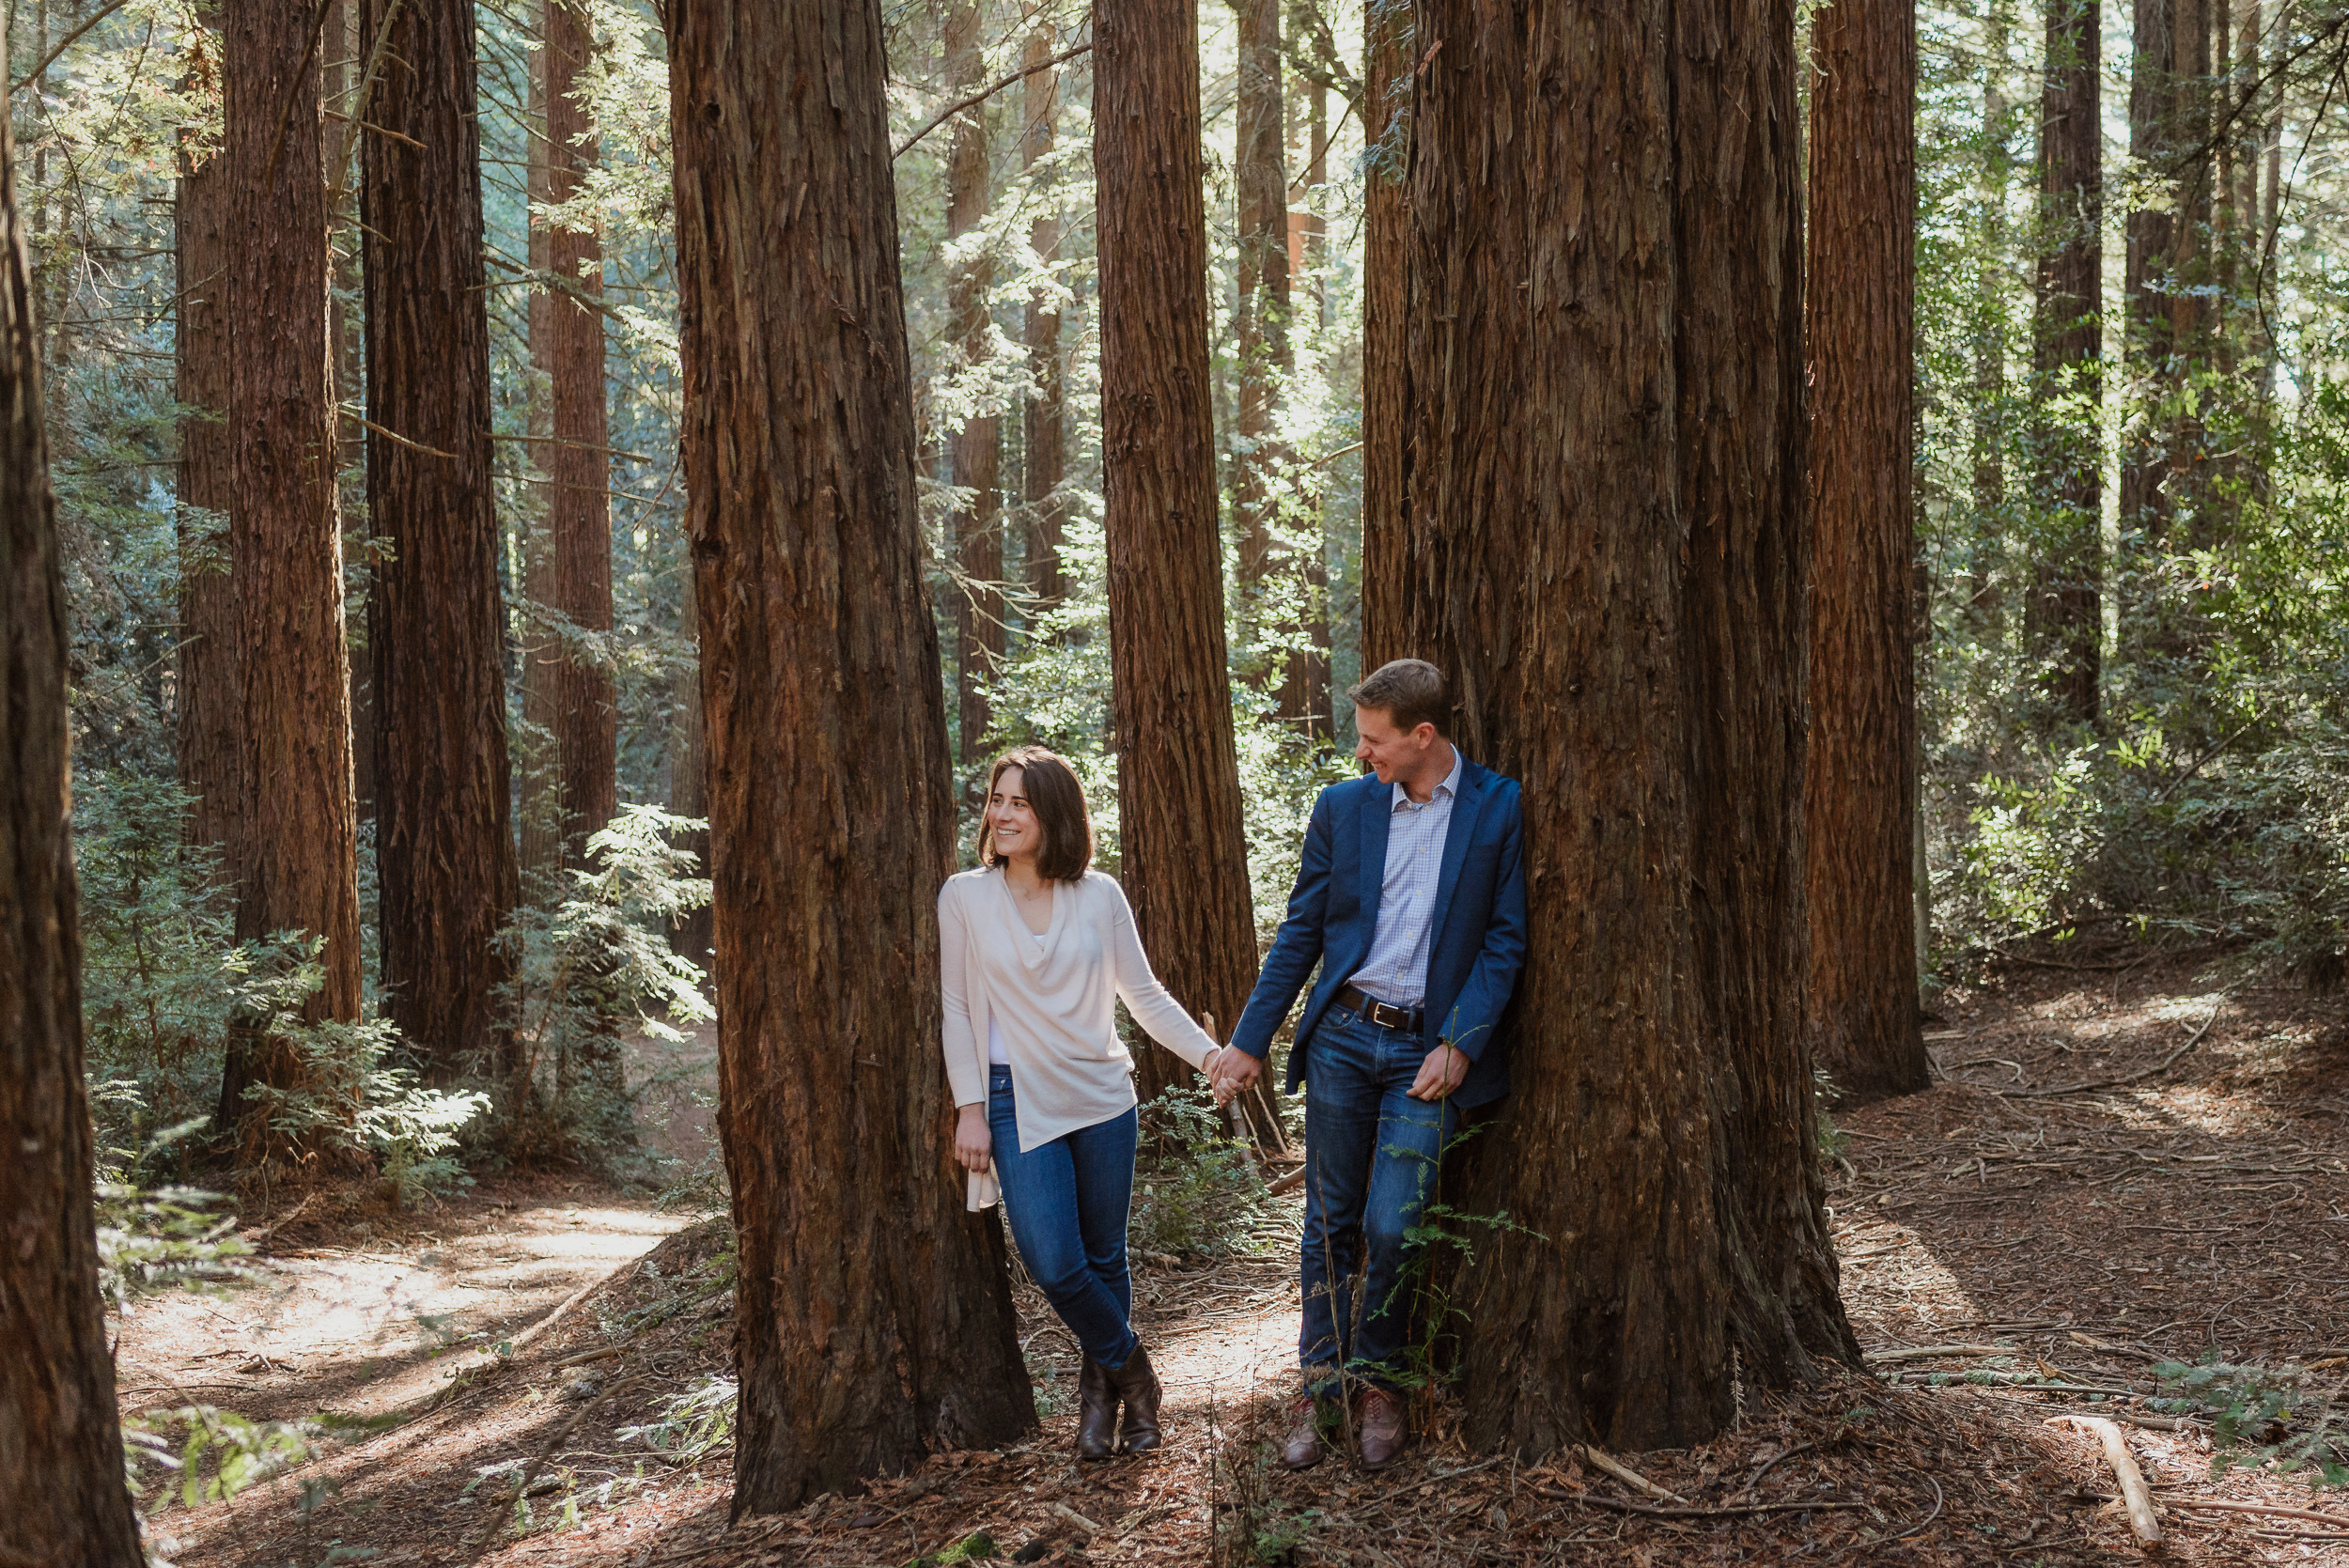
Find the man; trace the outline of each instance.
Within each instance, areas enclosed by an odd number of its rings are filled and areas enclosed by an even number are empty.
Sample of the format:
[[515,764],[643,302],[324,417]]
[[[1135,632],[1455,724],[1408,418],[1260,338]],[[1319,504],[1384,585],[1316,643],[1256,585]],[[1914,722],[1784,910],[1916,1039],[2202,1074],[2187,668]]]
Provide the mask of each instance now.
[[[1422,660],[1387,663],[1350,691],[1366,777],[1325,789],[1315,801],[1293,899],[1228,1049],[1215,1063],[1217,1095],[1227,1100],[1257,1078],[1272,1041],[1317,961],[1322,970],[1297,1027],[1286,1087],[1307,1087],[1305,1214],[1301,1252],[1303,1389],[1292,1405],[1283,1461],[1293,1469],[1321,1461],[1327,1405],[1352,1382],[1360,1388],[1356,1427],[1364,1468],[1390,1465],[1404,1446],[1403,1405],[1416,1261],[1408,1242],[1461,1113],[1501,1097],[1508,1087],[1500,1026],[1524,960],[1526,921],[1518,784],[1464,759],[1445,736],[1450,698],[1442,673]],[[1358,1265],[1363,1273],[1358,1330],[1350,1284]]]

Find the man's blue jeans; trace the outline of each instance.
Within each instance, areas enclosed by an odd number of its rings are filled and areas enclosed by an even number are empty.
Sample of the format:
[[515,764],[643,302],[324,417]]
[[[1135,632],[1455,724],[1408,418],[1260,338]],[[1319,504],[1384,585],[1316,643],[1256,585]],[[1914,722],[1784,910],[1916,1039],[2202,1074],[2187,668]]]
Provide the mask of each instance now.
[[[1299,1355],[1309,1386],[1318,1394],[1336,1393],[1343,1367],[1384,1388],[1395,1389],[1426,1259],[1406,1237],[1434,1192],[1439,1157],[1460,1118],[1450,1101],[1427,1103],[1407,1094],[1428,1052],[1423,1039],[1334,1009],[1315,1027],[1304,1069],[1307,1097],[1305,1201],[1300,1275],[1303,1296]],[[1354,1280],[1361,1270],[1359,1327]]]
[[1020,1152],[1010,1067],[995,1063],[990,1070],[988,1117],[996,1172],[1011,1233],[1024,1264],[1055,1311],[1093,1359],[1106,1368],[1120,1368],[1139,1343],[1130,1326],[1131,1288],[1126,1240],[1138,1140],[1136,1110]]

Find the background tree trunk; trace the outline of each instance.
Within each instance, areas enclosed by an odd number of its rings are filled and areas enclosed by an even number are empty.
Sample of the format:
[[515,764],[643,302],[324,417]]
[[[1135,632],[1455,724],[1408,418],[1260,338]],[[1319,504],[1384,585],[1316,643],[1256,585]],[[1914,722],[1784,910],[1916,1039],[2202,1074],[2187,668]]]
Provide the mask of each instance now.
[[230,568],[229,516],[234,495],[234,446],[226,413],[229,399],[229,349],[226,316],[228,242],[225,228],[226,182],[217,152],[200,164],[182,147],[176,216],[179,318],[175,337],[178,401],[204,413],[179,421],[177,535],[181,583],[176,726],[179,783],[194,799],[185,831],[188,843],[218,851],[224,881],[233,886],[237,870],[228,856],[242,806],[241,675],[235,660],[240,638],[238,583]]
[[[1104,467],[1113,719],[1118,756],[1122,876],[1144,949],[1168,989],[1195,1016],[1212,1013],[1219,1035],[1228,1038],[1256,975],[1257,957],[1227,667],[1209,375],[1196,12],[1194,0],[1099,0],[1096,7],[1096,101],[1128,107],[1096,121]],[[1138,1091],[1145,1100],[1194,1076],[1171,1053],[1146,1043],[1139,1051]],[[1260,1144],[1280,1141],[1268,1074],[1241,1106]]]
[[1524,783],[1531,938],[1512,1063],[1516,1089],[1445,1200],[1470,1213],[1508,1212],[1512,1229],[1483,1234],[1450,1299],[1469,1319],[1464,1361],[1470,1441],[1538,1453],[1583,1437],[1631,1450],[1703,1440],[1731,1416],[1730,1346],[1751,1376],[1793,1381],[1819,1352],[1857,1361],[1827,1241],[1802,1013],[1806,938],[1799,809],[1805,551],[1792,15],[1781,0],[1644,4],[1599,29],[1560,0],[1513,11],[1470,0],[1422,0],[1415,40],[1427,58],[1412,110],[1406,474],[1415,550],[1405,568],[1400,641],[1455,673],[1464,750]]
[[[992,414],[967,418],[952,437],[953,485],[971,493],[951,514],[950,533],[964,581],[955,600],[960,759],[967,768],[983,761],[991,711],[985,687],[1000,668],[1005,646],[999,421]],[[989,146],[984,102],[957,115],[950,127],[948,239],[966,237],[985,220],[990,200]],[[971,367],[992,359],[991,260],[983,255],[964,263],[948,284],[950,332]],[[982,23],[978,0],[963,0],[946,13],[945,47],[949,90],[960,97],[985,85]]]
[[[560,899],[563,859],[561,762],[556,737],[563,722],[559,705],[565,650],[561,635],[548,613],[558,602],[552,541],[553,520],[552,479],[530,487],[536,515],[526,513],[521,526],[522,603],[520,668],[522,724],[517,759],[520,870],[533,900]],[[552,474],[555,334],[552,323],[554,296],[542,283],[530,289],[527,309],[531,381],[528,407],[528,465],[541,474]],[[530,53],[530,156],[526,178],[532,205],[541,209],[552,200],[552,157],[547,141],[548,6],[541,5],[537,43]],[[552,244],[547,220],[536,215],[529,222],[529,266],[541,279],[551,272]]]
[[[1024,410],[1024,498],[1029,513],[1026,563],[1031,621],[1058,610],[1067,591],[1061,558],[1065,518],[1058,490],[1066,474],[1060,307],[1032,295],[1025,311],[1025,340],[1036,390]],[[1031,71],[1024,82],[1022,166],[1032,171],[1053,154],[1058,109],[1058,71],[1038,67],[1054,54],[1053,37],[1039,6],[1031,1],[1024,9],[1032,23],[1023,47],[1023,67]],[[1047,185],[1029,232],[1033,254],[1048,264],[1058,258],[1062,230],[1056,194]]]
[[[2177,220],[2167,200],[2133,207],[2126,216],[2123,299],[2128,415],[2123,424],[2119,513],[2122,546],[2128,570],[2121,608],[2122,642],[2130,661],[2143,652],[2152,631],[2151,559],[2164,533],[2170,505],[2164,455],[2168,433],[2158,428],[2170,344],[2169,319],[2163,282]],[[2151,173],[2166,157],[2176,62],[2174,28],[2178,0],[2133,0],[2133,30],[2128,110],[2131,169],[2144,172],[2143,191],[2158,191]]]
[[2038,487],[2049,512],[2042,548],[2035,553],[2033,591],[2026,624],[2058,715],[2074,723],[2095,724],[2100,707],[2102,536],[2101,374],[2102,298],[2102,148],[2099,107],[2101,17],[2098,0],[2051,0],[2047,16],[2046,77],[2042,99],[2039,163],[2043,219],[2049,238],[2038,266],[2034,354],[2038,406],[2046,411],[2037,444],[2044,457]]
[[0,777],[0,1122],[9,1151],[0,1170],[0,1327],[9,1351],[0,1361],[0,1468],[8,1497],[0,1510],[0,1560],[69,1568],[141,1568],[142,1544],[126,1487],[114,1370],[103,1324],[92,1210],[93,1148],[84,1081],[79,909],[70,823],[67,601],[47,462],[39,361],[23,231],[17,219],[13,141],[0,124],[0,752],[11,764]]
[[1365,76],[1362,86],[1367,143],[1363,172],[1362,474],[1361,574],[1361,669],[1365,674],[1396,658],[1423,656],[1405,632],[1416,586],[1408,576],[1411,552],[1406,511],[1406,456],[1409,412],[1406,405],[1408,194],[1411,151],[1413,8],[1402,0],[1365,0]]
[[673,0],[666,16],[672,73],[689,534],[697,580],[719,951],[720,1120],[739,1238],[736,1517],[791,1509],[817,1494],[915,1466],[931,1448],[998,1447],[1034,1423],[996,1218],[965,1213],[942,1063],[935,894],[957,862],[937,639],[925,592],[879,6],[870,0]]
[[1809,764],[1803,778],[1809,915],[1809,997],[1813,1057],[1847,1101],[1859,1103],[1926,1088],[1930,1073],[1920,1027],[1913,939],[1916,691],[1910,617],[1914,562],[1912,400],[1915,170],[1914,145],[1915,55],[1913,6],[1906,0],[1851,0],[1814,13],[1805,323],[1812,389],[1810,465],[1814,574],[1810,622],[1811,717]]
[[[249,796],[233,858],[241,875],[236,930],[241,940],[290,930],[323,938],[324,985],[303,1012],[307,1020],[357,1018],[361,976],[347,658],[327,324],[327,220],[320,163],[319,79],[312,48],[317,11],[303,0],[247,0],[226,17],[224,174],[228,186],[230,373],[228,427],[235,451],[236,504],[231,516],[232,565],[240,595],[243,763]],[[288,1041],[241,1036],[231,1040],[218,1116],[224,1127],[245,1121],[247,1086],[299,1087],[305,1068]]]
[[381,968],[388,1014],[439,1080],[492,1070],[499,1027],[496,992],[510,969],[494,938],[518,898],[503,663],[506,625],[498,575],[499,536],[491,480],[491,413],[475,99],[474,29],[470,0],[364,0],[362,32],[372,39],[390,19],[389,50],[405,67],[381,72],[366,112],[383,132],[360,138],[366,199],[369,526],[390,542],[372,577],[370,629],[375,683]]
[[[549,528],[554,608],[581,631],[608,635],[613,629],[609,434],[604,337],[601,316],[578,297],[599,302],[603,285],[600,237],[592,230],[555,225],[548,233],[548,269],[561,287],[548,291],[543,309],[550,348],[552,443],[543,461],[551,479]],[[562,859],[569,869],[588,866],[585,841],[617,815],[617,725],[614,686],[609,660],[599,652],[568,644],[553,669],[554,734],[560,779]],[[550,0],[544,12],[550,201],[573,200],[598,161],[595,123],[576,96],[594,47],[586,15],[573,0]]]
[[[1288,331],[1290,298],[1286,177],[1283,167],[1280,0],[1235,0],[1237,16],[1236,133],[1233,176],[1237,222],[1237,342],[1238,361],[1237,442],[1232,478],[1243,602],[1253,617],[1257,598],[1275,570],[1273,528],[1280,509],[1275,479],[1284,455],[1275,440],[1274,416],[1280,382],[1293,367]],[[1261,642],[1281,633],[1274,626],[1255,624],[1248,633]],[[1278,682],[1287,662],[1283,658],[1271,673]]]

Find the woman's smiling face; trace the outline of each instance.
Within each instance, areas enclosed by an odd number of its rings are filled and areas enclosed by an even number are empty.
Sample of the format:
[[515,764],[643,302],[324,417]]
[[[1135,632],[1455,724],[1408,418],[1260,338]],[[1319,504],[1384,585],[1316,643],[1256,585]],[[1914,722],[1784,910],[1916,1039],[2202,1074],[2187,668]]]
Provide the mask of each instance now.
[[1009,767],[997,775],[991,789],[987,809],[994,850],[999,859],[1032,858],[1042,848],[1042,834],[1034,811],[1024,795],[1024,776],[1022,768]]

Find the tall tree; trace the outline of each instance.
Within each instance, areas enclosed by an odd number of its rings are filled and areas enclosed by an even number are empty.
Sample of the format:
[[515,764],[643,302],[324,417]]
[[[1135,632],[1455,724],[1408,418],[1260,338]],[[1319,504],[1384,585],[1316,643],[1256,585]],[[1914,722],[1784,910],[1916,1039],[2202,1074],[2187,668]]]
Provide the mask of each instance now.
[[[677,670],[673,691],[674,718],[670,764],[670,811],[674,815],[691,820],[706,820],[708,812],[705,734],[701,706],[698,625],[693,567],[689,558],[680,576],[678,635],[693,644],[693,655]],[[680,919],[670,933],[671,948],[706,970],[711,966],[714,933],[712,907],[706,903]],[[686,835],[684,846],[692,851],[700,876],[708,875],[710,842],[706,826]]]
[[[2126,213],[2123,283],[2124,349],[2132,400],[2155,399],[2168,348],[2167,317],[2160,283],[2176,221],[2170,205],[2150,179],[2141,186],[2148,194]],[[2132,51],[2127,112],[2132,169],[2150,170],[2164,162],[2175,56],[2176,0],[2133,0]],[[2125,545],[2158,537],[2167,507],[2161,439],[2152,423],[2159,411],[2133,409],[2124,427],[2120,479],[2120,524]],[[2140,594],[2133,594],[2123,613],[2124,637],[2133,642],[2144,609]]]
[[[1274,528],[1279,520],[1278,477],[1283,456],[1275,431],[1276,402],[1283,380],[1295,365],[1289,344],[1290,286],[1280,0],[1233,0],[1237,15],[1237,105],[1233,177],[1237,222],[1237,331],[1238,394],[1233,486],[1242,599],[1252,612],[1275,569]],[[1275,627],[1261,624],[1250,629],[1260,639],[1280,634]]]
[[177,533],[181,585],[176,716],[179,781],[193,798],[187,840],[221,853],[226,882],[235,883],[235,867],[226,862],[241,807],[241,676],[236,662],[240,635],[237,581],[230,569],[229,515],[234,492],[234,445],[225,415],[229,400],[226,184],[222,161],[182,139],[175,218],[179,318],[175,334],[177,400],[191,412],[179,422]]
[[[319,12],[305,0],[251,0],[226,12],[224,176],[227,185],[229,365],[228,427],[236,462],[231,561],[239,594],[245,803],[231,858],[240,874],[236,933],[245,940],[294,930],[322,939],[323,985],[303,1008],[305,1021],[356,1019],[361,994],[349,680],[327,323],[328,251],[316,45]],[[297,1088],[309,1070],[291,1040],[239,1033],[228,1050],[218,1119],[225,1126],[247,1123],[248,1087]],[[257,1153],[257,1129],[247,1127],[246,1150]]]
[[363,137],[369,435],[367,484],[370,527],[389,544],[375,568],[369,602],[376,723],[381,970],[390,1016],[440,1079],[493,1064],[498,991],[509,970],[495,935],[517,899],[503,666],[506,621],[499,580],[476,106],[474,11],[469,0],[363,0],[362,36],[383,39],[401,68],[381,71],[364,113],[374,130]]
[[67,605],[48,470],[39,363],[23,232],[17,216],[13,140],[0,124],[0,752],[11,764],[0,779],[0,1120],[8,1152],[0,1175],[0,1327],[9,1351],[0,1361],[0,1468],[9,1496],[0,1511],[0,1561],[60,1568],[139,1568],[145,1557],[126,1487],[113,1362],[104,1332],[91,1200],[94,1178],[91,1125],[85,1094],[78,900],[70,823]]
[[2046,65],[2041,102],[2039,152],[2041,239],[2035,303],[2034,355],[2041,461],[2038,489],[2047,511],[2033,557],[2034,582],[2025,621],[2056,712],[2072,722],[2093,724],[2100,711],[2102,511],[2101,385],[2103,177],[2099,103],[2101,18],[2099,0],[2050,0],[2046,22]]
[[1644,0],[1595,28],[1566,0],[1492,9],[1469,0],[1425,0],[1417,14],[1427,48],[1412,108],[1406,467],[1410,524],[1400,635],[1455,675],[1463,749],[1528,784],[1524,804],[1531,927],[1509,1098],[1453,1203],[1513,1221],[1477,1248],[1451,1298],[1466,1314],[1467,1428],[1473,1443],[1542,1452],[1584,1438],[1629,1449],[1702,1441],[1733,1416],[1732,1346],[1750,1379],[1792,1381],[1819,1355],[1859,1362],[1839,1301],[1817,1169],[1804,1008],[1806,934],[1800,809],[1807,553],[1793,7],[1784,0]]
[[[1006,646],[998,419],[991,413],[968,417],[952,437],[952,483],[968,497],[954,508],[949,526],[963,581],[955,599],[960,755],[966,767],[980,761],[991,715],[986,686],[999,667]],[[967,239],[985,221],[990,201],[990,152],[985,102],[979,102],[956,115],[949,131],[947,233],[950,241]],[[949,330],[970,371],[992,359],[992,262],[982,245],[957,266],[948,287]],[[977,0],[957,0],[946,14],[944,42],[949,90],[959,98],[981,90],[985,70],[981,15]]]
[[1912,364],[1913,350],[1916,60],[1913,5],[1907,0],[1849,0],[1813,13],[1805,318],[1812,391],[1809,479],[1813,518],[1810,750],[1803,785],[1809,918],[1809,995],[1813,1057],[1843,1093],[1861,1101],[1926,1088],[1930,1076],[1920,1027],[1913,918],[1916,722],[1910,606],[1914,567]]
[[[566,624],[550,668],[562,862],[574,869],[588,864],[584,842],[617,815],[617,718],[614,684],[609,660],[570,633],[609,634],[614,627],[611,543],[609,429],[603,323],[599,309],[603,285],[600,237],[592,227],[558,223],[548,225],[546,267],[552,282],[536,322],[546,335],[551,434],[542,465],[550,477],[547,530],[552,608]],[[548,0],[544,9],[547,199],[557,205],[576,198],[599,160],[596,127],[580,87],[594,48],[586,13],[577,0]]]
[[[1029,523],[1025,548],[1027,584],[1034,614],[1050,614],[1066,596],[1062,555],[1065,518],[1059,489],[1066,476],[1065,401],[1060,308],[1038,292],[1030,296],[1025,312],[1025,344],[1036,390],[1024,405],[1023,488]],[[1022,49],[1025,77],[1021,150],[1023,167],[1031,173],[1052,158],[1059,101],[1057,71],[1046,64],[1053,55],[1053,38],[1037,0],[1029,0],[1023,9],[1030,25]],[[1030,250],[1047,267],[1058,260],[1063,227],[1056,194],[1050,184],[1041,192],[1030,230]]]
[[[1227,665],[1207,340],[1204,201],[1195,0],[1096,0],[1096,101],[1125,106],[1097,120],[1095,132],[1104,472],[1113,722],[1118,757],[1122,872],[1143,944],[1172,993],[1195,1015],[1213,1015],[1220,1035],[1235,1027],[1258,967]],[[1146,1100],[1190,1075],[1169,1052],[1141,1052],[1138,1089]],[[1278,1142],[1278,1121],[1266,1079],[1242,1106],[1259,1142]]]
[[689,540],[696,576],[718,940],[721,1124],[739,1243],[736,1516],[776,1512],[873,1474],[903,1472],[934,1448],[996,1447],[1034,1423],[997,1222],[965,1211],[942,1063],[935,896],[957,862],[938,644],[925,590],[879,0],[675,0],[665,10],[671,69]]
[[1410,613],[1407,568],[1413,552],[1407,533],[1405,484],[1407,307],[1406,271],[1408,216],[1407,190],[1410,159],[1412,7],[1404,0],[1365,0],[1363,232],[1361,592],[1361,667],[1367,671],[1395,658],[1423,656],[1404,635]]

